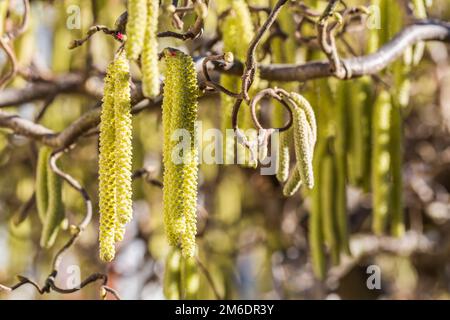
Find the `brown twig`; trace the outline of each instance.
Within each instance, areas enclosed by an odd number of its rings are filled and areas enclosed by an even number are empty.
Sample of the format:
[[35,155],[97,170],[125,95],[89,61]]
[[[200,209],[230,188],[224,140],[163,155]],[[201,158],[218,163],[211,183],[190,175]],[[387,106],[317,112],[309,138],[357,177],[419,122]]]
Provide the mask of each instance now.
[[211,87],[220,92],[225,93],[225,94],[234,98],[238,98],[241,96],[237,93],[234,93],[224,87],[218,83],[214,82],[211,78],[208,72],[208,68],[207,64],[211,61],[215,62],[219,61],[223,61],[225,65],[233,62],[233,57],[231,53],[224,53],[226,54],[218,55],[214,55],[208,56],[203,59],[202,65],[202,69],[205,80],[206,85]]
[[196,258],[196,262],[205,276],[209,284],[212,289],[215,296],[217,300],[222,300],[222,298],[217,289],[213,279],[208,270],[203,264],[199,258],[197,256]]

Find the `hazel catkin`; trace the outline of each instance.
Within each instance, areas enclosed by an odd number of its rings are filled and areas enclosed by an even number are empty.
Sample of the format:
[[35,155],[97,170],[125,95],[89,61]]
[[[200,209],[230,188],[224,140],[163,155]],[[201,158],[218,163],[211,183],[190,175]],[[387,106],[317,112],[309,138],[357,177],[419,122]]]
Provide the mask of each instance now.
[[392,107],[390,94],[384,90],[379,94],[373,110],[373,122],[372,127],[373,132],[372,137],[373,141],[372,166],[372,177],[373,207],[372,228],[374,233],[378,235],[383,233],[387,223],[389,208],[390,187],[389,182],[389,173],[391,166],[391,155],[389,151],[391,119],[390,116]]
[[314,148],[317,138],[317,128],[314,113],[308,101],[300,95],[296,93],[291,93],[290,98],[294,103],[290,105],[293,107],[293,116],[294,120],[293,125],[294,134],[295,152],[298,164],[297,168],[299,171],[302,182],[310,189],[312,189],[314,185],[313,164],[312,166]]
[[[164,177],[163,201],[164,205],[164,219],[166,226],[166,232],[171,245],[181,245],[183,257],[192,257],[195,253],[196,217],[197,199],[198,153],[195,143],[195,122],[197,118],[198,99],[198,88],[195,67],[192,58],[180,51],[173,49],[166,49],[164,54],[167,67],[166,73],[163,102],[164,145],[163,149]],[[180,134],[182,140],[179,142]]]
[[143,92],[145,97],[153,98],[159,95],[160,87],[158,61],[158,49],[157,34],[158,22],[159,2],[157,1],[147,0],[147,17],[145,35],[142,56],[142,86]]
[[142,51],[144,43],[144,39],[146,30],[147,10],[147,0],[128,0],[128,4],[127,8],[128,12],[128,19],[126,27],[127,40],[125,46],[128,59],[133,60],[137,60]]
[[62,200],[62,184],[61,179],[51,168],[49,163],[52,151],[50,148],[43,146],[39,152],[36,179],[36,199],[39,217],[42,223],[43,227],[40,240],[40,246],[43,248],[50,248],[54,243],[60,227],[60,225],[64,219],[64,210]]
[[100,258],[105,261],[110,261],[114,258],[115,252],[114,243],[123,239],[125,224],[131,220],[132,216],[131,164],[132,154],[132,127],[130,109],[130,89],[129,84],[130,78],[128,61],[122,51],[108,67],[105,79],[104,93],[100,125],[99,185],[100,231],[99,235],[100,245]]

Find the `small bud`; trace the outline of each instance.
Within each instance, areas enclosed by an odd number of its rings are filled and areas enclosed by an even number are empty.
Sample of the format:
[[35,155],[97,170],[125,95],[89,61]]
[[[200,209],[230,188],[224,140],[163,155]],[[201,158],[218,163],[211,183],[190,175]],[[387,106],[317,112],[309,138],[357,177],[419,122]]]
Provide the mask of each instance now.
[[232,52],[228,52],[224,53],[224,61],[228,63],[233,63],[234,59],[234,56]]

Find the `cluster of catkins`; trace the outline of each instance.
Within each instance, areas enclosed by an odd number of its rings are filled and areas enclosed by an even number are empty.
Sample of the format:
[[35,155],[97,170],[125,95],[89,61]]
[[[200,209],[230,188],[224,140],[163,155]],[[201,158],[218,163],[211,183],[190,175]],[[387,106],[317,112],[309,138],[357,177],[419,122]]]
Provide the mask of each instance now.
[[129,60],[136,60],[141,56],[142,81],[142,89],[145,96],[151,98],[158,96],[160,92],[160,86],[158,66],[158,49],[157,34],[159,5],[159,1],[149,0],[128,0],[128,19],[126,28],[127,40],[125,45],[127,56]]
[[[129,61],[141,58],[142,74],[142,89],[145,96],[152,97],[159,95],[160,89],[157,45],[158,1],[144,0],[129,0],[125,48],[108,67],[105,83],[100,129],[99,186],[100,230],[100,258],[105,261],[111,261],[115,254],[115,243],[123,239],[125,225],[132,219],[131,161],[132,137],[130,91],[130,78]],[[164,205],[164,220],[170,245],[181,247],[181,253],[184,258],[193,258],[195,251],[198,160],[195,144],[194,125],[197,118],[198,85],[194,63],[191,57],[175,49],[164,49],[166,65],[163,106],[164,145],[163,149],[164,177],[163,201]],[[191,144],[180,153],[176,153],[178,141],[173,141],[172,136],[178,132],[188,132]]]
[[130,69],[129,62],[140,59],[142,74],[142,89],[145,96],[151,98],[158,96],[160,92],[160,83],[158,65],[158,51],[157,34],[159,2],[150,0],[129,0],[127,9],[128,15],[126,27],[127,39],[125,45],[125,52],[121,49],[115,60],[109,65],[105,79],[104,93],[100,129],[99,184],[100,230],[100,258],[105,261],[111,261],[115,255],[115,243],[123,239],[125,226],[132,218],[132,191],[131,184],[132,140],[131,101],[130,88]]
[[[283,190],[284,195],[287,197],[291,196],[297,192],[303,183],[309,189],[314,188],[313,157],[314,149],[317,139],[317,126],[314,111],[309,103],[302,95],[292,92],[287,95],[282,97],[291,109],[293,118],[293,129],[296,161],[296,165],[285,183]],[[289,163],[281,163],[278,167],[282,170],[289,167]],[[285,157],[283,161],[289,161],[289,157]]]
[[125,224],[131,220],[132,216],[131,166],[132,148],[132,134],[130,94],[130,81],[129,62],[122,51],[108,67],[105,82],[100,128],[99,182],[100,231],[100,258],[105,261],[111,261],[115,255],[115,242],[123,240]]

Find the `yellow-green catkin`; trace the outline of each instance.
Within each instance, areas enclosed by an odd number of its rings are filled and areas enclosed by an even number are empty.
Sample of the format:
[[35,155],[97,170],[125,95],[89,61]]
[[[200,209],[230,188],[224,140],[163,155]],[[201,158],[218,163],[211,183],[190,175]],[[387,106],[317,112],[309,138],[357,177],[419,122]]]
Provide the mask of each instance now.
[[40,149],[38,159],[36,178],[36,205],[37,203],[38,214],[43,226],[40,242],[40,246],[44,248],[50,248],[54,244],[60,225],[64,218],[64,210],[62,200],[62,189],[61,178],[52,170],[51,170],[49,162],[52,151],[53,150],[45,146]]
[[47,172],[48,168],[48,163],[51,153],[51,149],[47,147],[42,147],[39,151],[36,173],[36,204],[38,213],[41,223],[45,223],[46,212],[48,204],[48,182],[47,178],[48,176]]
[[176,248],[171,248],[166,258],[164,274],[163,285],[163,291],[166,299],[171,300],[177,300],[181,298],[181,286],[180,288],[181,280],[181,267],[182,261],[181,252]]
[[[223,48],[224,52],[231,52],[237,60],[244,61],[246,57],[248,47],[254,36],[254,30],[250,12],[247,3],[242,0],[231,1],[231,10],[223,22],[221,28],[223,36]],[[221,126],[224,136],[227,130],[232,129],[231,120],[233,106],[236,99],[221,93],[222,118],[222,122]],[[220,81],[222,86],[233,92],[239,92],[241,89],[241,81],[239,77],[228,75],[222,75]],[[223,151],[224,163],[229,164],[234,163],[235,138],[225,140]],[[251,119],[248,105],[243,103],[238,121],[240,128],[247,129],[251,127]],[[238,158],[249,156],[246,150],[243,146],[239,144],[236,149]],[[252,88],[256,86],[256,79]],[[250,162],[243,161],[247,164]]]
[[372,188],[373,196],[372,205],[373,209],[372,226],[373,232],[378,235],[382,234],[386,227],[389,210],[390,194],[390,169],[391,165],[390,142],[391,119],[392,107],[390,94],[384,90],[379,94],[373,110],[373,125],[372,145],[373,149],[372,158]]
[[5,22],[9,4],[9,0],[5,0],[0,2],[0,37],[3,33],[5,28]]
[[100,238],[100,258],[105,261],[111,261],[115,255],[115,231],[117,223],[116,209],[115,206],[116,202],[115,185],[115,123],[114,100],[114,75],[115,63],[113,62],[108,66],[105,81],[103,101],[101,116],[100,127],[99,147],[100,151],[99,156],[99,199],[100,221],[99,240]]
[[403,187],[402,174],[402,157],[403,153],[402,132],[402,125],[401,108],[393,100],[392,102],[393,106],[391,112],[391,138],[390,145],[392,186],[390,204],[390,222],[391,234],[394,236],[399,237],[403,235],[405,231],[402,192]]
[[[278,136],[278,142],[276,158],[276,177],[278,181],[282,183],[287,181],[289,176],[290,155],[289,144],[291,140],[292,136],[292,127],[285,132],[280,132]],[[286,122],[286,119],[284,107],[278,102],[274,102],[274,108],[272,118],[272,125],[276,128],[280,128],[284,126]]]
[[167,67],[164,91],[163,108],[164,144],[163,151],[164,173],[164,193],[163,197],[164,207],[164,217],[169,243],[173,245],[180,244],[182,249],[182,254],[184,258],[194,257],[196,248],[195,242],[196,228],[197,194],[198,160],[198,151],[196,147],[196,140],[195,123],[197,118],[198,104],[198,86],[194,63],[191,57],[178,50],[165,49],[165,59]]
[[312,268],[315,275],[319,280],[325,278],[326,266],[324,248],[323,244],[324,238],[323,230],[322,206],[320,187],[322,184],[322,178],[320,170],[321,161],[325,154],[328,142],[320,140],[317,148],[318,152],[313,162],[315,178],[316,183],[311,193],[311,208],[309,220],[309,231],[308,235],[311,257]]
[[197,268],[195,258],[184,258],[179,248],[172,247],[169,252],[166,258],[163,283],[163,290],[165,297],[169,300],[176,300],[180,299],[187,300],[194,300],[198,298],[200,283],[200,276]]
[[[412,2],[413,6],[414,16],[419,19],[426,19],[427,17],[426,5],[425,0],[413,0]],[[414,66],[419,64],[423,56],[426,46],[425,42],[421,41],[413,45],[412,63]]]
[[147,0],[128,0],[128,19],[126,29],[127,40],[125,46],[128,59],[133,60],[137,60],[142,51],[144,44],[144,40],[146,31],[147,19]]
[[130,74],[129,63],[122,53],[115,61],[114,90],[114,110],[115,114],[114,118],[115,134],[115,165],[116,193],[117,213],[118,219],[121,224],[125,224],[132,220],[132,195],[131,179],[132,153],[132,125],[131,106],[130,83]]
[[64,209],[62,199],[62,182],[60,177],[49,167],[47,171],[48,204],[40,242],[41,247],[46,248],[52,247],[56,240],[57,235],[61,224],[64,219]]
[[362,184],[362,179],[365,174],[363,171],[363,148],[364,140],[362,124],[363,116],[365,93],[361,89],[359,79],[351,81],[342,81],[339,88],[344,91],[343,95],[345,96],[344,101],[338,102],[347,104],[344,110],[342,110],[347,120],[347,150],[347,170],[349,182],[353,185],[360,187]]
[[105,261],[111,261],[115,255],[115,242],[121,241],[123,237],[125,224],[131,220],[132,216],[131,162],[132,158],[132,132],[130,94],[130,81],[129,64],[123,52],[108,67],[105,79],[104,93],[100,125],[99,185],[100,229],[100,258]]
[[314,148],[317,138],[317,128],[314,113],[308,101],[302,96],[296,93],[291,93],[290,96],[295,103],[293,106],[293,119],[294,117],[293,129],[296,159],[298,164],[296,168],[299,170],[302,182],[310,189],[312,189],[314,185],[313,164],[313,158]]
[[181,291],[182,299],[187,300],[195,300],[198,298],[200,283],[200,275],[199,275],[195,259],[193,258],[182,258],[181,263]]
[[[346,90],[347,83],[340,82],[338,86],[336,95],[337,99],[336,107],[335,124],[334,153],[333,159],[335,163],[335,190],[332,194],[335,207],[335,212],[337,223],[337,230],[339,245],[341,250],[350,255],[348,230],[347,211],[346,189],[347,177],[347,164],[348,134],[347,130],[348,114],[348,90]],[[361,131],[356,134],[361,134]]]
[[302,180],[300,176],[300,170],[297,164],[296,166],[290,175],[285,184],[283,188],[283,195],[286,197],[290,197],[292,196],[298,191],[302,184]]
[[159,1],[147,0],[147,22],[145,34],[145,38],[142,55],[142,69],[143,83],[142,85],[144,96],[151,98],[158,96],[160,91],[159,71],[158,64],[158,48],[157,33],[158,23]]
[[339,264],[340,256],[339,242],[336,230],[336,206],[335,197],[333,196],[336,189],[336,182],[335,165],[332,154],[328,152],[324,156],[321,163],[321,173],[320,195],[322,207],[321,212],[324,240],[325,244],[328,246],[332,261],[335,265]]
[[365,192],[369,192],[370,188],[370,174],[366,174],[371,172],[371,154],[372,152],[371,143],[372,109],[374,104],[375,98],[375,91],[370,77],[364,77],[359,80],[361,84],[361,90],[360,94],[364,95],[362,106],[362,120],[361,118],[362,125],[362,129],[361,133],[363,137],[363,147],[362,156],[363,166],[362,172],[366,173],[364,174],[362,180],[362,186]]
[[[295,24],[293,20],[293,15],[289,12],[288,8],[283,8],[281,12],[278,20],[284,32],[287,33],[287,38],[276,37],[271,41],[272,61],[274,63],[296,63],[296,57],[297,43],[295,40]],[[276,171],[276,177],[279,182],[284,182],[288,179],[289,173],[290,154],[289,151],[289,142],[292,137],[292,130],[288,130],[288,131],[280,133],[279,138],[278,151],[276,157],[277,164]],[[275,103],[272,120],[273,126],[279,128],[284,126],[286,120],[284,107],[280,103],[276,102]],[[290,91],[294,89],[296,83],[288,83],[286,84],[276,83],[273,85],[278,86]],[[275,5],[276,1],[272,0],[269,4]],[[292,185],[292,183],[288,183],[285,185]],[[295,178],[295,175],[290,175],[294,178]]]
[[[72,51],[65,49],[72,39],[71,30],[68,30],[67,25],[67,15],[66,11],[68,6],[68,1],[63,0],[55,3],[55,15],[56,17],[54,25],[53,36],[52,61],[52,71],[56,73],[64,73],[69,71],[71,66],[72,60],[74,55]],[[77,54],[81,54],[78,51]]]

